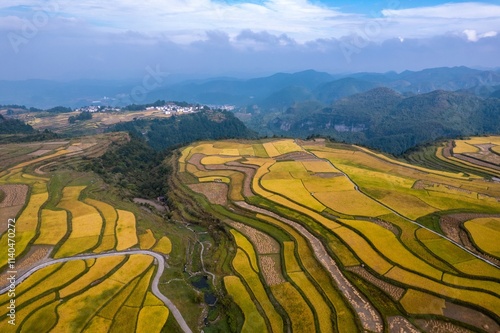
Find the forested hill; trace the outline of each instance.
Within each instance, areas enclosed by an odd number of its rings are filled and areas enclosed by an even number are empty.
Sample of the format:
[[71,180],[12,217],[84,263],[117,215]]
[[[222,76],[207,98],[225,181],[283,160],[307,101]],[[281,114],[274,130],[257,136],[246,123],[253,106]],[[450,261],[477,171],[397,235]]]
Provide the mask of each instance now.
[[142,120],[137,120],[130,122],[117,124],[111,129],[114,131],[126,131],[139,136],[144,136],[151,147],[158,151],[178,145],[200,140],[211,140],[235,138],[256,138],[257,134],[249,129],[238,119],[231,112],[223,111],[215,111],[211,110],[197,113],[187,114],[172,117],[164,119]]
[[16,119],[8,119],[4,118],[0,113],[0,134],[10,134],[29,133],[33,133],[34,129],[29,125],[28,125],[21,121]]
[[463,136],[500,133],[500,99],[496,98],[484,99],[470,94],[438,90],[429,93],[407,97],[388,88],[376,88],[367,92],[358,94],[338,100],[329,107],[311,108],[310,103],[302,104],[298,103],[283,113],[268,115],[261,127],[267,127],[273,134],[304,137],[315,134],[329,136],[335,139],[364,145],[394,154],[400,154],[412,147],[441,138],[451,138]]

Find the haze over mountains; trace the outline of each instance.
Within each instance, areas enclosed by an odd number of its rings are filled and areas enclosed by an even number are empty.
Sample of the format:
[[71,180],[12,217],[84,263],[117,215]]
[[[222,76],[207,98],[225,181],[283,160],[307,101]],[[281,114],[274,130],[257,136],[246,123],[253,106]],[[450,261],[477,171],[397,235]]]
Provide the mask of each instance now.
[[147,76],[139,80],[116,80],[112,81],[94,80],[80,80],[64,82],[46,80],[0,81],[0,104],[17,104],[45,108],[61,105],[73,107],[95,104],[119,106],[152,102],[159,99],[185,101],[193,103],[214,104],[232,104],[239,106],[254,104],[264,107],[285,107],[298,101],[314,100],[328,105],[337,99],[379,87],[388,87],[399,92],[416,94],[429,92],[434,90],[465,91],[485,97],[497,94],[500,87],[500,70],[480,70],[463,67],[444,68],[415,71],[379,73],[331,74],[309,70],[291,74],[285,73],[278,73],[270,76],[250,79],[227,78],[183,81],[174,76]]
[[416,72],[412,71],[380,73],[359,73],[347,75],[336,75],[310,70],[290,74],[280,73],[265,77],[249,79],[222,78],[199,80],[179,81],[174,78],[149,76],[141,81],[99,81],[83,80],[64,83],[52,81],[33,80],[12,82],[0,80],[0,104],[15,104],[45,108],[60,105],[75,107],[93,104],[115,106],[150,103],[158,100],[185,101],[216,106],[233,105],[235,115],[251,129],[261,135],[295,137],[306,137],[314,135],[328,136],[336,140],[365,145],[398,155],[413,147],[442,138],[453,138],[463,136],[500,133],[500,70],[480,70],[462,67],[428,69]]

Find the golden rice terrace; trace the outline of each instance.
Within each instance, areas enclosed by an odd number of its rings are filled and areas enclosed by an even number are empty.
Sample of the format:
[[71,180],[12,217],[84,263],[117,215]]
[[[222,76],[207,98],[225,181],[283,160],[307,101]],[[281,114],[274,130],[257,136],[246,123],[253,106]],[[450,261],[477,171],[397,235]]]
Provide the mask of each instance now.
[[[183,148],[165,160],[174,170],[169,180],[169,214],[155,212],[154,206],[140,206],[115,193],[112,186],[81,166],[116,143],[128,141],[122,133],[51,142],[0,145],[0,249],[4,252],[0,259],[0,332],[241,332],[370,332],[374,333],[425,332],[500,332],[500,137],[483,137],[452,141],[416,152],[403,161],[360,147],[324,141],[276,140],[199,142]],[[9,268],[12,262],[16,270],[15,296],[10,295]],[[11,299],[15,300],[15,327],[9,322]],[[15,239],[15,262],[7,255],[11,239]]]
[[446,147],[437,147],[429,162],[438,161],[434,166],[412,165],[360,147],[316,141],[283,140],[244,142],[226,141],[197,143],[183,149],[177,162],[176,189],[198,202],[198,206],[224,223],[234,241],[235,251],[228,264],[232,273],[223,277],[223,287],[244,314],[244,321],[240,329],[244,332],[465,332],[499,332],[500,300],[500,174],[499,156],[500,137],[483,137],[449,143]]

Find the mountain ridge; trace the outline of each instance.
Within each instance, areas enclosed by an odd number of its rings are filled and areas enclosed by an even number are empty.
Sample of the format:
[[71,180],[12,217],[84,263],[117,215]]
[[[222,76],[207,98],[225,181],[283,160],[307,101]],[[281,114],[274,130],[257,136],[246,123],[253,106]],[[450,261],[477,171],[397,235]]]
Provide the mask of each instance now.
[[[376,86],[385,86],[403,93],[425,93],[436,89],[453,90],[467,90],[478,95],[491,94],[500,83],[500,71],[490,70],[478,70],[462,66],[463,67],[444,67],[404,72],[333,74],[313,70],[309,70],[293,73],[278,73],[267,76],[248,79],[228,78],[218,78],[198,80],[183,80],[169,76],[163,77],[153,84],[144,85],[145,77],[138,80],[92,80],[88,79],[65,82],[48,80],[0,81],[0,104],[22,104],[45,108],[61,105],[79,107],[91,104],[97,100],[99,105],[120,106],[133,103],[138,104],[152,102],[159,99],[176,100],[185,100],[192,103],[213,104],[233,104],[241,107],[266,101],[279,91],[291,86],[301,87],[311,93],[315,99],[324,103],[330,103],[337,98],[333,93],[330,97],[319,89],[320,85],[329,84],[337,88],[332,91],[342,97],[349,94],[365,91]],[[348,78],[359,80],[353,87],[353,80],[344,80]],[[283,104],[278,101],[277,105]]]

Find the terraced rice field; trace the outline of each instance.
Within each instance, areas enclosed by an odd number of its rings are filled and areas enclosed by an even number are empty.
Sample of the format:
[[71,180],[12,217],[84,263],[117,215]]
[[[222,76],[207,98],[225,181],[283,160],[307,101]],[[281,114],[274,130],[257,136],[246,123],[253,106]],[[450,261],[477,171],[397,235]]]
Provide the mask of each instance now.
[[464,227],[467,229],[470,234],[472,239],[479,249],[480,249],[486,253],[498,258],[500,258],[500,246],[495,242],[491,241],[495,239],[500,239],[500,218],[477,218],[464,223]]
[[273,305],[262,283],[259,278],[259,275],[254,270],[251,265],[247,255],[242,249],[238,249],[235,257],[233,260],[232,265],[237,273],[241,276],[243,280],[249,288],[255,299],[262,308],[265,316],[267,317],[269,324],[268,329],[273,332],[283,332],[283,320]]
[[172,250],[172,244],[170,240],[167,236],[161,236],[163,237],[159,239],[156,244],[153,248],[153,252],[154,251],[164,254],[169,254]]
[[60,242],[67,232],[68,226],[67,217],[67,213],[65,210],[51,211],[53,210],[41,209],[41,217],[40,234],[36,240],[35,244],[55,245]]
[[[63,184],[43,166],[97,147],[74,141],[28,149],[29,159],[16,154],[15,162],[8,162],[0,155],[0,190],[11,193],[0,204],[1,208],[16,207],[16,245],[20,275],[32,267],[46,263],[16,286],[17,323],[20,332],[115,332],[161,332],[173,319],[182,324],[182,313],[161,298],[154,288],[159,265],[172,256],[179,262],[176,246],[181,242],[191,243],[186,250],[199,253],[200,260],[185,266],[183,273],[168,271],[159,282],[162,288],[174,288],[190,268],[208,276],[226,297],[228,308],[240,308],[233,313],[232,329],[245,332],[367,332],[376,333],[401,331],[500,332],[500,279],[498,238],[500,209],[500,183],[493,178],[495,147],[500,146],[500,137],[465,139],[422,155],[430,164],[416,166],[361,147],[284,139],[248,142],[223,141],[194,143],[180,151],[173,180],[183,208],[199,207],[205,216],[213,215],[213,227],[225,242],[226,253],[210,263],[222,262],[223,269],[213,276],[202,260],[216,244],[209,244],[204,232],[194,232],[198,238],[181,240],[158,234],[153,227],[139,225],[141,213],[92,198],[92,184],[74,179]],[[0,332],[9,329],[6,304],[11,300],[5,291],[0,296]],[[0,245],[7,247],[8,235],[2,229]],[[208,310],[207,321],[220,320],[225,314],[215,316]],[[201,295],[194,294],[183,298],[197,299]],[[203,327],[205,321],[201,320],[195,330]]]
[[[341,145],[327,146],[309,142],[283,139],[278,141],[251,142],[233,147],[234,143],[199,143],[182,152],[182,162],[189,166],[178,171],[189,173],[200,181],[208,181],[206,171],[210,169],[211,177],[227,177],[230,171],[239,172],[242,167],[251,167],[252,171],[244,174],[252,180],[229,177],[229,188],[240,191],[239,196],[229,192],[217,211],[218,217],[228,223],[237,248],[232,267],[237,275],[225,278],[226,288],[246,317],[255,316],[255,324],[262,328],[262,317],[268,331],[280,330],[330,332],[392,332],[398,327],[403,331],[417,332],[421,329],[414,325],[420,316],[436,318],[436,323],[420,322],[421,327],[444,327],[441,322],[453,317],[453,331],[472,329],[497,332],[500,313],[500,268],[486,256],[498,257],[498,215],[500,211],[500,183],[482,176],[486,167],[479,166],[477,175],[461,169],[461,164],[444,156],[432,165],[452,165],[449,171],[414,165],[359,147]],[[456,225],[475,248],[471,250],[447,236],[433,220],[458,212],[467,212],[472,216]],[[274,247],[272,260],[281,260],[281,265],[274,264],[282,280],[269,279],[269,254],[259,248],[255,229],[256,225],[279,247]],[[477,153],[484,149],[485,139],[495,147],[500,138],[490,137],[457,142],[455,149],[460,154]],[[445,310],[453,307],[461,309],[458,315]],[[248,330],[250,323],[245,321],[243,330]],[[242,294],[235,297],[237,289]]]
[[[28,150],[29,158],[14,154],[16,163],[9,163],[7,158],[2,159],[4,168],[0,170],[0,188],[4,194],[0,207],[12,219],[16,219],[15,238],[9,237],[6,228],[2,230],[1,247],[7,249],[7,239],[15,240],[17,258],[14,264],[18,283],[15,289],[16,314],[14,327],[9,321],[7,306],[13,298],[5,288],[0,295],[0,332],[106,332],[113,331],[162,332],[171,312],[164,302],[151,292],[158,259],[154,263],[152,255],[135,253],[140,249],[150,249],[159,255],[169,254],[172,250],[172,244],[167,236],[156,239],[149,228],[144,235],[137,235],[137,221],[133,212],[123,209],[117,209],[111,204],[88,197],[91,181],[83,185],[78,179],[62,184],[57,176],[46,173],[44,167],[48,163],[54,165],[60,163],[60,158],[94,153],[110,143],[104,135],[102,145],[70,141],[44,144],[34,151]],[[2,278],[0,289],[5,287],[6,279]],[[5,267],[7,259],[2,257],[1,266]],[[4,267],[0,276],[7,277]],[[80,255],[86,255],[89,259],[83,259]],[[136,249],[134,253],[126,251],[131,249]]]
[[[79,331],[90,328],[94,325],[107,323],[111,326],[117,324],[118,314],[107,319],[106,304],[113,303],[116,309],[128,306],[139,310],[152,311],[159,314],[155,325],[161,328],[166,321],[168,314],[168,309],[163,305],[157,304],[152,310],[150,306],[142,307],[142,301],[146,294],[152,275],[152,269],[145,273],[149,265],[136,265],[141,256],[133,255],[128,258],[124,256],[98,258],[90,268],[83,260],[71,261],[63,265],[50,266],[38,271],[37,275],[47,276],[41,281],[34,275],[30,277],[23,283],[26,287],[21,289],[18,299],[18,306],[22,309],[27,306],[31,309],[30,314],[20,320],[23,329],[32,328],[26,331],[41,331],[37,319],[43,318],[44,330],[49,331]],[[135,298],[122,299],[118,297],[130,284],[137,277],[142,277],[139,285],[134,290]],[[145,314],[137,316],[134,311],[134,316],[128,316],[128,321],[133,323],[132,330],[135,330],[135,322],[139,321],[138,326],[150,325],[147,321],[151,316]],[[57,296],[46,300],[42,303],[30,301],[50,292],[58,290]],[[10,325],[3,319],[0,324],[5,332]],[[61,287],[64,283],[65,287]]]
[[236,245],[242,249],[245,252],[249,259],[252,267],[258,273],[259,269],[257,261],[257,257],[253,246],[247,238],[240,233],[233,229],[231,232],[233,236],[235,239]]
[[156,240],[151,230],[152,229],[147,229],[145,233],[140,235],[139,236],[140,249],[149,249],[156,244]]
[[266,323],[263,317],[259,312],[250,295],[245,287],[239,278],[235,276],[226,276],[224,279],[224,285],[228,293],[234,300],[243,312],[245,319],[241,332],[249,333],[256,332],[263,332],[267,330]]
[[78,253],[85,252],[98,245],[99,239],[103,225],[103,220],[97,209],[78,200],[81,193],[85,188],[84,186],[74,186],[63,189],[62,198],[57,208],[66,209],[71,215],[71,232],[69,238],[63,243],[56,256],[61,257],[70,256]]
[[117,244],[116,249],[119,251],[129,248],[137,244],[138,240],[136,230],[136,222],[134,214],[130,212],[122,210],[117,210],[118,216],[116,227],[116,232]]

